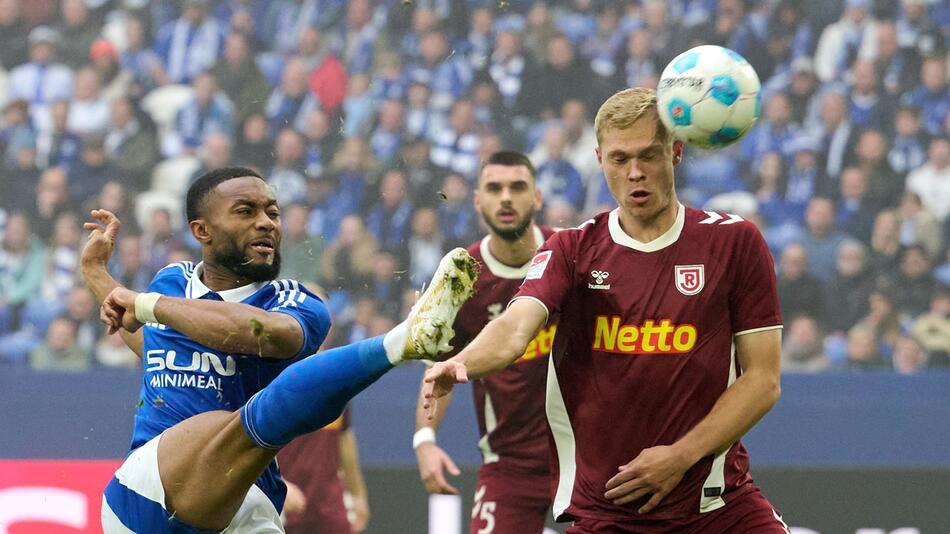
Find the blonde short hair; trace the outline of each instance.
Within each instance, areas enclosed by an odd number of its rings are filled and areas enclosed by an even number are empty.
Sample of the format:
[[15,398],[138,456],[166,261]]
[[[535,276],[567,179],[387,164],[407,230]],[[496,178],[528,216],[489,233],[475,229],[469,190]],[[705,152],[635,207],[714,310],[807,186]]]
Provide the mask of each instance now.
[[597,112],[594,123],[598,146],[601,142],[606,129],[629,129],[638,119],[651,114],[657,125],[656,135],[659,140],[667,142],[673,139],[659,118],[657,108],[657,99],[655,90],[641,87],[635,87],[622,90],[614,94],[603,103]]

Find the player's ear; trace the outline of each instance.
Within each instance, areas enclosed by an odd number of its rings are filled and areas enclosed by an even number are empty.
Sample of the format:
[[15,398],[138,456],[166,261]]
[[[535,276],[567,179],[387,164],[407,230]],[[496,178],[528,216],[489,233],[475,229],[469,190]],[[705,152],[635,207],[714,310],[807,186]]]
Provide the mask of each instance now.
[[602,157],[601,152],[599,146],[595,148],[595,152],[598,163],[598,164],[602,166]]
[[675,140],[672,145],[673,155],[673,164],[676,165],[680,163],[682,159],[684,147],[684,143],[679,140]]
[[202,219],[197,219],[189,222],[189,229],[197,241],[203,245],[208,245],[211,241],[211,236],[206,222]]
[[473,192],[473,204],[477,212],[481,212],[480,203],[480,197],[479,190],[476,186],[476,188]]

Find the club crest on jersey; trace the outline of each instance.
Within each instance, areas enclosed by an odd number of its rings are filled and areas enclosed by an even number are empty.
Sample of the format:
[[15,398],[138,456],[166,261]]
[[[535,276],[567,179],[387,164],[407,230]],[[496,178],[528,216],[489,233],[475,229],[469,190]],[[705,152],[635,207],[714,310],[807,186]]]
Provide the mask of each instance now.
[[699,293],[704,288],[704,264],[697,265],[675,265],[675,285],[677,290],[684,295],[689,296]]
[[604,284],[604,282],[609,276],[609,272],[605,271],[593,270],[589,273],[596,283],[592,284],[588,282],[588,287],[591,289],[609,290],[611,286],[608,284]]

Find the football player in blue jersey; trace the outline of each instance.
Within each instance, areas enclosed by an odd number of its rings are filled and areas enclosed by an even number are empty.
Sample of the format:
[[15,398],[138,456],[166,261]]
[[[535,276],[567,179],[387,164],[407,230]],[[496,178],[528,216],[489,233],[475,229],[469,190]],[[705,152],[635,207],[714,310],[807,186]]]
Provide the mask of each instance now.
[[451,326],[458,308],[470,295],[476,273],[474,262],[461,248],[447,254],[407,320],[385,335],[314,355],[329,330],[330,318],[323,302],[295,280],[277,279],[280,267],[280,211],[272,190],[258,173],[248,168],[234,167],[212,170],[194,182],[187,193],[188,228],[201,245],[201,263],[180,262],[159,270],[146,292],[139,293],[118,285],[106,269],[120,223],[114,215],[101,209],[91,212],[98,222],[84,224],[90,234],[81,259],[83,279],[101,302],[101,317],[111,333],[118,333],[144,360],[144,377],[129,455],[106,488],[101,510],[105,533],[283,532],[279,516],[286,492],[274,459],[277,451],[295,437],[325,426],[339,416],[348,400],[404,359],[433,357],[450,349]]

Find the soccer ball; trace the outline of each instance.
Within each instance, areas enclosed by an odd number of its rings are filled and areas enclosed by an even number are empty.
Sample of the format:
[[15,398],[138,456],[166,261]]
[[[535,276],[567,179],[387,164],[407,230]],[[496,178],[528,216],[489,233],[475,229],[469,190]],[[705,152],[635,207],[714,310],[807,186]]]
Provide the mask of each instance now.
[[658,84],[657,95],[659,118],[676,139],[703,148],[721,148],[736,142],[752,127],[761,112],[760,80],[751,65],[739,54],[727,48],[711,45],[702,45],[691,49],[674,58],[663,71]]

